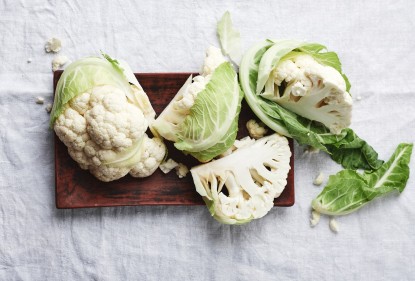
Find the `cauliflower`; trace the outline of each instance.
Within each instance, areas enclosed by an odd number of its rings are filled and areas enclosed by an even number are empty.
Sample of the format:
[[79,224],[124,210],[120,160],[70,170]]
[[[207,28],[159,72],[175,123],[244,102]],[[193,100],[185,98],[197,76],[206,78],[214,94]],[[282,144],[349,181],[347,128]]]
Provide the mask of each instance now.
[[320,64],[310,55],[302,54],[280,62],[273,71],[273,77],[275,85],[274,95],[266,97],[273,100],[285,108],[302,116],[311,120],[319,121],[329,128],[332,133],[337,134],[344,128],[348,127],[351,122],[351,113],[353,100],[350,95],[346,90],[346,84],[343,76],[333,67]]
[[314,179],[313,184],[317,186],[319,186],[323,183],[324,179],[324,175],[321,171],[318,176]]
[[180,178],[186,177],[189,171],[188,167],[182,163],[177,163],[179,164],[175,167],[177,176]]
[[162,172],[166,174],[170,172],[170,171],[178,166],[178,163],[172,159],[168,159],[168,160],[164,162],[160,165],[160,169]]
[[143,142],[141,155],[139,163],[134,166],[129,172],[131,176],[136,177],[147,177],[153,174],[163,160],[166,153],[166,148],[163,142],[158,138],[149,138],[145,133]]
[[48,40],[45,45],[45,50],[47,53],[52,52],[56,53],[60,51],[62,46],[62,43],[60,39],[56,38],[52,38]]
[[285,188],[287,181],[287,176],[290,169],[289,163],[291,154],[287,139],[277,134],[274,134],[254,141],[250,144],[237,149],[232,154],[206,164],[200,165],[192,168],[191,172],[197,192],[202,196],[210,212],[218,221],[228,224],[243,224],[255,219],[263,217],[273,207],[274,198],[278,197]]
[[52,61],[52,71],[56,71],[58,70],[67,63],[68,63],[69,59],[67,56],[63,55],[57,55]]
[[[142,88],[137,82],[131,85],[121,71],[113,71],[113,69],[120,70],[116,60],[105,60],[97,58],[88,58],[74,63],[67,68],[58,82],[54,104],[51,114],[51,124],[60,140],[68,147],[68,153],[79,165],[83,169],[87,169],[98,179],[106,182],[118,179],[130,173],[133,177],[145,177],[151,175],[157,168],[165,156],[166,148],[162,141],[157,138],[150,139],[145,133],[152,118],[154,110],[139,106],[151,106],[146,96],[148,102],[138,102],[146,99],[142,96],[138,96],[137,91]],[[115,72],[120,77],[113,77]]]
[[310,223],[311,227],[313,227],[317,225],[319,223],[321,215],[319,212],[313,210],[311,214]]
[[268,131],[268,130],[262,122],[259,122],[259,124],[256,120],[252,119],[246,123],[247,130],[248,129],[249,136],[255,139],[258,139],[264,137],[264,136]]
[[195,77],[190,76],[169,104],[151,126],[151,130],[157,135],[173,142],[176,148],[195,157],[201,162],[207,162],[226,151],[233,143],[236,137],[238,120],[243,94],[239,86],[236,73],[231,64],[225,60],[219,48],[209,47],[207,51],[201,74]]
[[336,218],[330,218],[329,225],[329,227],[334,233],[338,233],[339,231],[339,226],[336,220],[334,219]]

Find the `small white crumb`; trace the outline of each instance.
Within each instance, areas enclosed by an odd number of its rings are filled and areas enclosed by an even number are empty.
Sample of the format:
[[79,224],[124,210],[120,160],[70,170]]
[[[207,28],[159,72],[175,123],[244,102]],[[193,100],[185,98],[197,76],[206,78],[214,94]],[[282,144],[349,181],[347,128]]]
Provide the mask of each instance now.
[[36,100],[36,104],[44,104],[44,98],[42,97],[37,97]]
[[57,55],[52,61],[52,70],[55,71],[59,69],[66,64],[69,60],[67,56],[61,55]]
[[311,227],[317,226],[316,225],[319,223],[320,219],[320,215],[321,217],[320,213],[314,210],[313,210],[311,214],[310,223]]
[[48,40],[45,45],[45,51],[49,53],[49,52],[53,52],[56,53],[60,51],[62,46],[61,40],[57,38],[52,38]]
[[27,60],[27,64],[28,62],[29,64],[32,62],[32,58],[28,58]]
[[358,101],[362,100],[362,97],[361,96],[357,96],[356,99]]
[[314,179],[313,184],[317,186],[319,186],[323,183],[325,175],[324,177],[324,175],[321,171],[318,176]]
[[187,173],[188,175],[189,170],[187,166],[181,163],[177,163],[179,164],[175,167],[177,176],[180,178],[186,177]]
[[263,137],[268,132],[268,128],[261,122],[257,122],[256,120],[252,119],[246,123],[246,126],[250,137],[251,137],[255,139],[259,139]]
[[159,167],[162,172],[166,174],[170,172],[172,169],[176,168],[179,164],[171,158],[161,164]]
[[340,232],[339,231],[339,227],[337,222],[334,218],[330,218],[329,225],[329,226],[331,230],[332,231],[336,233]]
[[50,113],[52,109],[52,103],[51,105],[50,103],[46,105],[45,110],[48,112],[46,113]]

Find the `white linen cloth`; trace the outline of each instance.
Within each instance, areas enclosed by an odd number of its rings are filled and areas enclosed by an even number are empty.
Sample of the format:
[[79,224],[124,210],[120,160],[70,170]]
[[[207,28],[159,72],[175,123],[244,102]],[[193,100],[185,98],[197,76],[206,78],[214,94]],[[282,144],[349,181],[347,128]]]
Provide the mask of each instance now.
[[[356,213],[338,218],[340,230],[336,235],[328,227],[329,218],[323,217],[315,229],[309,226],[310,202],[322,189],[311,184],[320,171],[328,176],[342,169],[323,153],[304,157],[302,147],[295,146],[295,178],[296,204],[289,208],[275,208],[264,218],[243,226],[221,225],[212,218],[205,207],[135,207],[65,210],[56,210],[54,199],[53,133],[48,129],[48,115],[44,108],[52,96],[51,54],[45,53],[43,44],[51,37],[61,38],[63,45],[61,52],[72,60],[98,54],[101,49],[115,57],[127,60],[135,72],[162,72],[199,71],[208,44],[218,45],[216,37],[216,22],[226,10],[230,11],[235,25],[241,32],[245,50],[254,43],[265,38],[295,38],[322,43],[338,53],[352,85],[351,92],[355,101],[352,128],[378,151],[382,159],[388,159],[399,142],[415,142],[415,38],[414,1],[235,1],[49,1],[1,0],[0,6],[0,280],[408,280],[415,280],[415,158],[411,163],[411,176],[406,189],[400,196],[394,195],[374,201]],[[44,106],[35,103],[37,95],[46,98]]]

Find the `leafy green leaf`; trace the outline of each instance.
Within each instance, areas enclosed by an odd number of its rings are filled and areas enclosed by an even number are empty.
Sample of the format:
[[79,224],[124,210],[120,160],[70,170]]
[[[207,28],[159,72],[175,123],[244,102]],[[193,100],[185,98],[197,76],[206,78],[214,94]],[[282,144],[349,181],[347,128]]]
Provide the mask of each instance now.
[[106,59],[95,57],[91,57],[78,60],[69,65],[62,74],[59,80],[56,88],[54,102],[50,118],[50,125],[52,128],[56,120],[63,111],[67,103],[73,98],[90,90],[97,85],[111,85],[119,88],[123,90],[128,94],[131,90],[130,86],[123,73],[119,69],[114,67],[114,64]]
[[383,196],[394,191],[403,192],[409,177],[409,165],[413,144],[402,143],[397,148],[391,158],[376,171],[360,173],[354,170],[344,170],[330,177],[328,182],[323,190],[312,202],[312,207],[318,212],[329,215],[344,215],[356,211],[377,197]]
[[241,44],[240,35],[239,31],[232,26],[231,17],[229,11],[226,11],[218,23],[217,28],[217,32],[220,42],[223,54],[228,55],[235,64],[239,65],[241,57]]
[[215,69],[211,79],[202,92],[198,93],[194,104],[182,123],[178,125],[177,136],[178,140],[174,143],[176,148],[190,153],[202,162],[208,161],[230,148],[236,138],[237,126],[243,93],[240,89],[237,78],[237,74],[229,63],[225,62]]

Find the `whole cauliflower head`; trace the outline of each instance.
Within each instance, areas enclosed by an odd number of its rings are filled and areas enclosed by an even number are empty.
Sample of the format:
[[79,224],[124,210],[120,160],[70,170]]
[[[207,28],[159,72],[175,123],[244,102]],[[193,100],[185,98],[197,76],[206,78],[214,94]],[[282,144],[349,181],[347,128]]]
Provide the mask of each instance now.
[[246,223],[254,219],[260,218],[267,214],[274,204],[274,198],[278,197],[284,189],[287,183],[287,176],[290,169],[290,161],[291,153],[287,139],[277,134],[274,134],[251,142],[245,141],[246,145],[242,146],[234,151],[229,155],[209,163],[194,167],[190,170],[197,191],[203,198],[211,214],[219,221],[226,224],[241,224]]
[[105,58],[109,61],[97,58],[84,59],[85,63],[76,62],[68,67],[62,75],[58,83],[54,106],[51,117],[51,123],[58,137],[68,148],[68,152],[73,159],[78,162],[81,168],[89,170],[98,179],[106,182],[118,179],[129,173],[136,177],[143,177],[151,175],[162,161],[167,149],[159,138],[150,139],[145,133],[149,124],[154,118],[154,112],[146,95],[137,81],[130,82],[118,66],[118,62]]
[[348,127],[351,122],[352,99],[350,95],[346,90],[346,84],[343,76],[333,67],[321,64],[314,59],[311,55],[305,54],[300,54],[289,59],[283,60],[275,67],[272,74],[271,81],[266,83],[275,83],[274,93],[265,93],[264,97],[273,100],[285,108],[298,114],[303,117],[323,123],[332,133],[337,134],[344,128]]

